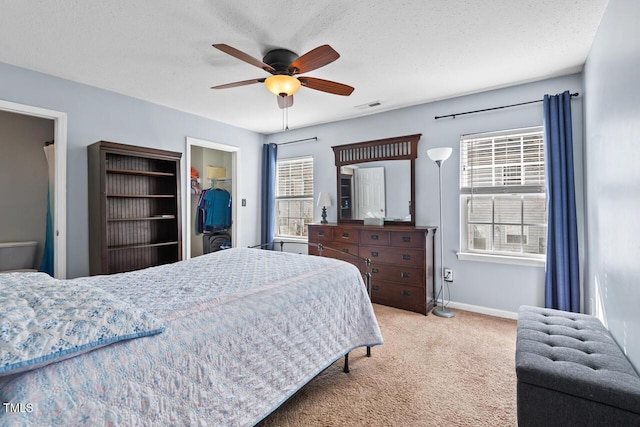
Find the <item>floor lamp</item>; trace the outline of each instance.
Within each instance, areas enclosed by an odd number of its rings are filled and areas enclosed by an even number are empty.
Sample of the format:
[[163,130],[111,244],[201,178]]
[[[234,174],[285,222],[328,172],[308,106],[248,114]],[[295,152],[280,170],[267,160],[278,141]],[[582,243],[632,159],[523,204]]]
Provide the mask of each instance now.
[[449,318],[454,317],[454,313],[444,306],[444,283],[443,250],[443,241],[444,233],[442,219],[442,191],[441,168],[443,162],[449,158],[452,153],[452,148],[446,147],[429,149],[427,152],[428,157],[437,164],[439,176],[439,223],[440,245],[440,283],[441,305],[440,309],[437,306],[437,300],[436,305],[432,312],[436,316]]

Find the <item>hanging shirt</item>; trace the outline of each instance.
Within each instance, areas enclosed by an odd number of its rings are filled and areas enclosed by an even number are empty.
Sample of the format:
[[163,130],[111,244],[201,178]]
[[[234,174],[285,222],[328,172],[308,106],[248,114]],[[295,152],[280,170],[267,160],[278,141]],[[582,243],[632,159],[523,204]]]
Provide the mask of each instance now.
[[197,233],[222,231],[229,228],[232,222],[231,217],[231,195],[227,190],[216,188],[203,191],[200,196],[199,201],[196,221]]

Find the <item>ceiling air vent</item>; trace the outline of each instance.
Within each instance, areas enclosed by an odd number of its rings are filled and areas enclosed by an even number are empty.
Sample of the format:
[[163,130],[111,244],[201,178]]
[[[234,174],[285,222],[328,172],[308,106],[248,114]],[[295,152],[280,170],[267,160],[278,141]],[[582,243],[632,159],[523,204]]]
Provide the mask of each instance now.
[[368,103],[356,106],[353,108],[360,109],[364,109],[376,107],[381,105],[381,102],[379,101],[374,101]]

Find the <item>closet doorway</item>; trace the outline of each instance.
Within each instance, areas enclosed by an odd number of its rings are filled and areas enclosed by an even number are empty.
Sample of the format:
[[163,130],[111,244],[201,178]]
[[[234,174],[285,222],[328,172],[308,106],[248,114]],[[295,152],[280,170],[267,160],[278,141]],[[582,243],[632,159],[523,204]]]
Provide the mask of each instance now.
[[[188,214],[184,215],[186,223],[183,227],[185,239],[184,250],[184,258],[186,259],[201,255],[205,252],[203,246],[203,235],[196,232],[196,221],[200,191],[207,190],[211,188],[222,188],[230,193],[232,202],[231,216],[232,224],[229,230],[232,246],[237,247],[238,227],[238,201],[234,199],[238,192],[238,170],[240,151],[239,147],[188,137],[186,141],[185,181],[183,202]],[[207,169],[215,178],[207,179]]]
[[59,279],[66,279],[66,238],[67,234],[66,227],[66,167],[67,127],[67,117],[66,113],[41,108],[7,101],[0,100],[0,110],[12,113],[52,120],[54,124],[53,138],[55,142],[54,149],[53,194],[52,209],[54,261],[54,276]]

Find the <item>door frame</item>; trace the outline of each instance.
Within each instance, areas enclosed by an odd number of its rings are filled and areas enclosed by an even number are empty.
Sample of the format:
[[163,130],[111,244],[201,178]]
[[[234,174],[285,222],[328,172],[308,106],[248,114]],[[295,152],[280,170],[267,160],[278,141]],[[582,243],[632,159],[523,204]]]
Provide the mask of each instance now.
[[66,279],[67,232],[66,225],[66,207],[67,145],[67,117],[66,113],[23,104],[0,100],[0,110],[13,113],[54,120],[54,151],[55,155],[54,202],[53,222],[54,230],[54,276],[58,279]]
[[[182,169],[185,183],[183,188],[182,205],[184,206],[183,223],[182,227],[185,231],[183,234],[183,258],[187,259],[191,258],[191,234],[190,230],[192,213],[190,200],[191,192],[190,174],[191,156],[191,147],[195,146],[222,151],[230,152],[232,157],[232,197],[237,197],[239,185],[238,181],[240,176],[238,172],[240,163],[240,148],[235,146],[200,139],[191,137],[186,137],[185,162]],[[238,241],[238,203],[232,202],[232,223],[231,234],[233,247],[237,247]]]

